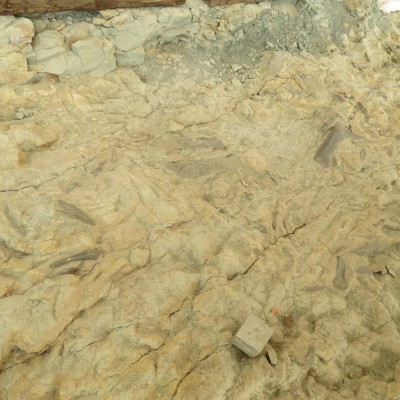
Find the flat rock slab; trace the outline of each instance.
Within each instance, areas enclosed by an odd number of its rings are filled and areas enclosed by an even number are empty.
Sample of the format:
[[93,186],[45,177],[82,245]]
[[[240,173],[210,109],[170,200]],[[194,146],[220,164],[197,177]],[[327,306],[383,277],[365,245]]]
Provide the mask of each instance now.
[[173,171],[178,175],[189,178],[197,178],[210,175],[214,175],[228,172],[229,171],[233,171],[241,167],[243,164],[238,156],[234,155],[230,156],[209,159],[197,160],[183,160],[172,163],[169,164],[169,168]]
[[120,8],[154,6],[171,6],[184,4],[185,0],[55,0],[51,1],[45,0],[0,0],[0,15],[28,13],[53,12],[72,10],[94,10]]
[[250,357],[257,357],[263,350],[270,338],[272,337],[273,331],[264,321],[254,315],[250,315],[233,338],[232,343]]

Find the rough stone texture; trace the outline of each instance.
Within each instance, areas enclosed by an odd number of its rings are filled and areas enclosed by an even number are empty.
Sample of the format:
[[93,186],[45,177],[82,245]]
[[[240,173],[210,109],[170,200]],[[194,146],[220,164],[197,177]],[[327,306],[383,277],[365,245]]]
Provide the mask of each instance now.
[[72,46],[72,52],[77,55],[80,59],[84,67],[83,72],[92,71],[97,69],[103,64],[105,55],[103,49],[103,40],[96,38],[88,38],[75,42]]
[[12,83],[21,84],[29,82],[35,77],[36,73],[29,71],[26,58],[26,54],[31,51],[31,43],[34,36],[34,28],[33,24],[29,19],[23,18],[17,19],[13,17],[0,17],[0,84],[7,83]]
[[48,30],[50,31],[45,31],[37,34],[33,41],[32,46],[34,51],[45,49],[49,49],[61,47],[64,48],[65,36],[58,32],[54,30]]
[[114,44],[115,44],[117,50],[122,51],[128,51],[143,45],[147,41],[153,37],[158,33],[157,15],[149,15],[130,23],[124,24],[112,30],[109,34],[115,36]]
[[71,51],[67,51],[64,47],[56,47],[45,51],[41,50],[35,51],[35,56],[28,58],[30,69],[39,72],[46,72],[56,74],[73,74],[89,72],[93,76],[103,76],[109,72],[113,71],[116,67],[115,50],[114,46],[106,39],[98,38],[89,38],[76,41],[71,45]]
[[157,18],[159,23],[166,27],[171,28],[176,28],[184,26],[190,24],[192,21],[192,16],[191,12],[187,9],[181,8],[164,8],[160,10]]
[[[249,24],[261,19],[272,8],[268,1],[259,4],[237,5],[229,8],[219,7],[211,10],[203,3],[196,0],[190,0],[185,7],[165,7],[153,10],[133,9],[104,10],[97,16],[81,16],[74,14],[63,16],[54,14],[32,15],[32,20],[24,19],[15,20],[14,17],[0,17],[6,22],[0,25],[0,38],[7,34],[11,39],[4,43],[6,47],[13,41],[18,41],[20,47],[16,50],[23,55],[21,60],[29,70],[57,74],[73,74],[86,72],[99,74],[101,70],[94,72],[90,69],[98,62],[85,57],[86,63],[72,51],[72,44],[87,39],[107,39],[106,45],[97,44],[96,49],[92,45],[92,55],[99,54],[104,48],[109,49],[111,43],[115,47],[115,51],[109,50],[106,56],[109,60],[106,68],[101,69],[105,75],[117,65],[128,67],[144,63],[146,50],[154,48],[165,43],[198,41],[232,40],[232,35]],[[7,58],[2,61],[5,78],[16,71],[11,63],[10,68],[6,66]],[[12,33],[9,28],[1,30],[7,24],[8,18],[15,22]],[[34,28],[36,32],[32,48],[29,45],[34,35]],[[28,23],[30,31],[23,25]],[[21,51],[21,45],[27,48]],[[27,82],[24,78],[21,83]]]
[[20,48],[30,44],[34,35],[33,24],[29,19],[23,18],[16,20],[11,20],[12,22],[5,31],[5,35],[8,36],[9,42],[10,44]]
[[90,36],[90,32],[89,25],[87,22],[82,22],[74,24],[68,26],[61,31],[62,35],[64,35],[65,39],[65,45],[67,49],[71,49],[71,46],[76,42],[80,40],[86,39]]
[[125,67],[142,64],[144,62],[145,56],[145,52],[143,46],[141,46],[134,49],[128,51],[122,52],[117,52],[117,62],[118,66]]
[[[159,51],[143,69],[120,68],[103,77],[41,75],[36,84],[18,85],[8,82],[0,86],[0,316],[0,398],[5,400],[68,399],[238,399],[397,400],[399,393],[400,330],[399,163],[399,15],[379,19],[386,29],[378,29],[371,20],[358,20],[350,35],[343,38],[344,45],[316,55],[303,51],[264,51],[257,65],[220,77],[218,60],[213,64],[186,63],[174,53],[166,54],[178,66],[157,80],[158,72],[167,65],[165,54]],[[270,342],[278,350],[279,362],[273,369],[265,357],[249,359],[231,345],[232,335],[251,312],[261,317],[275,330]],[[327,138],[337,129],[345,135],[335,146],[326,146]],[[377,266],[389,266],[398,277],[374,273]],[[371,273],[359,273],[359,268],[368,266]],[[140,75],[146,66],[148,76]]]
[[[67,26],[63,25],[56,25],[51,31],[48,24],[42,25],[36,18],[35,23],[41,30],[33,40],[33,52],[27,56],[28,63],[31,70],[56,74],[72,74],[88,72],[96,75],[105,74],[115,69],[117,64],[121,66],[131,66],[140,64],[144,62],[145,54],[144,46],[155,44],[175,41],[180,39],[191,40],[199,29],[197,25],[192,23],[193,18],[192,14],[188,8],[175,8],[165,7],[154,13],[139,12],[135,16],[131,10],[120,12],[105,11],[102,18],[94,17],[92,23],[84,22],[78,22]],[[107,59],[106,66],[98,69],[97,65],[101,65],[105,58]]]

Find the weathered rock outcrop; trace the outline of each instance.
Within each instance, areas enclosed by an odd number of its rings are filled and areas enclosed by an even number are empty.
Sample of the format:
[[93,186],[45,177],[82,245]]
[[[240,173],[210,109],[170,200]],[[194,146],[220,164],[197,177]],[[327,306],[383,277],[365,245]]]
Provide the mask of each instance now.
[[[56,76],[43,74],[35,84],[0,84],[0,311],[0,398],[6,400],[67,399],[242,400],[275,398],[279,400],[316,399],[396,400],[400,391],[400,309],[399,286],[400,267],[399,174],[400,157],[398,129],[400,124],[399,21],[399,15],[384,19],[385,30],[371,29],[371,21],[361,22],[344,41],[344,48],[331,47],[331,52],[316,56],[305,52],[263,51],[261,60],[246,72],[222,79],[213,66],[182,59],[183,66],[173,70],[173,80],[145,79],[131,68],[119,68],[101,78],[88,75]],[[251,313],[273,327],[269,357],[247,358],[230,343],[234,334]],[[93,47],[84,25],[66,51],[84,59]],[[36,38],[37,53],[49,40],[56,48],[60,42],[59,34]],[[28,47],[33,36],[17,34],[15,43]],[[210,73],[208,80],[200,78],[205,67]],[[155,56],[153,77],[158,75]]]
[[[151,10],[105,10],[100,12],[100,16],[89,18],[90,22],[84,21],[73,23],[60,22],[51,24],[47,18],[17,19],[10,17],[0,17],[0,38],[3,42],[4,49],[0,55],[0,80],[11,80],[12,75],[14,83],[23,83],[33,79],[37,75],[33,72],[44,72],[60,75],[78,74],[87,72],[95,76],[103,76],[118,66],[127,67],[142,64],[145,58],[145,50],[167,43],[179,41],[191,42],[196,36],[216,41],[216,36],[207,25],[207,15],[200,18],[198,8],[189,5],[181,8],[167,7]],[[241,27],[263,16],[271,7],[267,1],[259,5],[238,6],[232,9],[220,10],[225,29],[221,26],[220,32],[226,31],[233,33]]]
[[13,17],[0,17],[0,84],[5,83],[16,83],[16,84],[29,82],[36,74],[28,70],[27,57],[31,50],[31,43],[35,33],[34,26],[30,19],[22,18],[17,19]]

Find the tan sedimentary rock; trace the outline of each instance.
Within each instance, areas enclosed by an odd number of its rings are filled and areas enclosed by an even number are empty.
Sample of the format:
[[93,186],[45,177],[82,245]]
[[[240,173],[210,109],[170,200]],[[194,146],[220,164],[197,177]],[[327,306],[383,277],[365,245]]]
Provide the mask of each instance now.
[[[0,333],[0,398],[5,400],[98,399],[217,400],[226,398],[239,399],[395,399],[400,392],[399,361],[399,186],[398,106],[399,76],[398,62],[390,48],[396,49],[399,37],[395,30],[366,32],[364,40],[349,40],[346,47],[319,56],[268,50],[241,82],[238,77],[221,77],[209,66],[188,61],[158,83],[158,63],[142,77],[129,68],[119,68],[101,78],[88,75],[60,76],[44,75],[35,84],[17,85],[10,83],[0,85]],[[249,359],[232,346],[231,338],[249,314],[256,314],[275,331],[270,341],[280,358],[273,369],[265,356]],[[83,58],[97,43],[79,37],[75,50]],[[386,264],[398,277],[373,273]],[[341,139],[330,146],[329,134]]]

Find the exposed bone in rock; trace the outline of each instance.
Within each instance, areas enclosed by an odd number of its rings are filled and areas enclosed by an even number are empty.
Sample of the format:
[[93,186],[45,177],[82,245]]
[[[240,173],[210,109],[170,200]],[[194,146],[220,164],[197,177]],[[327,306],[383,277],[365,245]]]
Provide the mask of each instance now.
[[315,159],[317,161],[322,165],[329,168],[336,167],[338,164],[337,157],[337,153],[340,146],[341,142],[347,139],[353,140],[358,138],[358,136],[354,135],[350,130],[342,125],[337,125],[329,130],[327,136],[316,152]]

